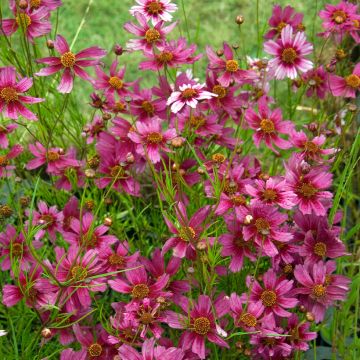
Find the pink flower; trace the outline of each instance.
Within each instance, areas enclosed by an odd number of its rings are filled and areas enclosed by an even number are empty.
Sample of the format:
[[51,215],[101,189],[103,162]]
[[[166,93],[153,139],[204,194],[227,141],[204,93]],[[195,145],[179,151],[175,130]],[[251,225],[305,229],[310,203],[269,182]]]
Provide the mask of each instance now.
[[252,108],[246,109],[245,118],[251,128],[257,131],[253,134],[253,139],[256,147],[259,147],[261,141],[263,140],[267,146],[276,153],[277,153],[272,144],[273,143],[278,147],[282,149],[287,149],[291,147],[291,144],[286,140],[279,137],[279,134],[287,134],[295,128],[291,121],[283,121],[282,118],[281,108],[276,108],[275,110],[271,111],[268,106],[265,95],[258,100],[258,107],[259,115]]
[[263,282],[264,286],[262,288],[257,281],[251,282],[249,278],[247,280],[247,285],[251,290],[250,297],[250,301],[260,307],[265,315],[271,315],[268,320],[269,324],[275,325],[275,319],[274,315],[281,317],[290,317],[291,313],[285,310],[293,308],[298,304],[298,300],[291,296],[294,281],[281,278],[277,278],[276,273],[270,268],[263,276]]
[[[33,11],[38,9],[41,8],[45,8],[49,11],[51,11],[55,10],[61,6],[63,5],[61,1],[62,0],[30,0],[28,3],[29,8]],[[17,0],[10,0],[10,6],[11,8],[15,8],[17,4],[21,1]]]
[[305,72],[309,70],[313,67],[313,63],[304,57],[312,52],[313,48],[312,44],[306,41],[305,33],[299,32],[293,37],[293,28],[288,24],[281,32],[281,37],[278,41],[269,40],[264,45],[264,50],[269,54],[276,57],[269,61],[269,68],[275,71],[275,77],[280,80],[286,78],[295,79],[299,72]]
[[20,28],[20,33],[24,32],[28,40],[32,43],[34,42],[34,38],[40,37],[47,34],[51,31],[51,23],[48,21],[49,15],[48,9],[45,7],[41,7],[35,10],[31,10],[30,7],[23,10],[19,8],[15,3],[13,6],[10,6],[15,19],[3,19],[0,24],[0,34],[2,33],[6,36],[10,36],[14,33]]
[[209,68],[217,73],[223,74],[217,78],[217,80],[221,86],[225,87],[229,86],[232,80],[239,84],[250,83],[257,77],[254,71],[241,70],[239,63],[234,57],[233,52],[228,44],[224,42],[224,52],[225,60],[217,55],[209,46],[206,49],[207,55],[210,61]]
[[177,113],[182,110],[185,105],[186,105],[194,109],[198,106],[198,101],[207,99],[211,99],[213,97],[217,97],[217,95],[201,89],[205,88],[205,84],[197,84],[193,85],[189,84],[184,84],[179,87],[179,91],[174,91],[170,96],[167,102],[167,105],[171,105],[171,110],[173,113]]
[[15,67],[4,67],[0,69],[0,111],[4,113],[4,116],[13,119],[17,119],[22,116],[30,120],[37,120],[37,116],[32,112],[26,108],[23,104],[35,104],[44,101],[44,99],[22,95],[22,93],[26,92],[32,87],[33,83],[32,79],[24,77],[17,81],[17,75]]
[[356,91],[360,90],[360,63],[358,63],[351,74],[345,77],[341,77],[337,75],[330,75],[330,79],[329,86],[331,91],[334,96],[353,98],[357,97],[356,96]]
[[298,287],[293,291],[296,293],[306,295],[304,302],[306,308],[313,313],[316,322],[321,322],[324,318],[326,308],[334,304],[335,300],[345,300],[347,291],[349,290],[350,279],[341,275],[332,275],[332,273],[336,268],[336,263],[333,261],[329,261],[325,263],[322,260],[314,264],[309,263],[304,265],[296,265],[294,272],[295,277],[298,282]]
[[79,163],[76,159],[70,158],[69,154],[64,153],[64,150],[60,148],[51,148],[47,150],[39,141],[34,144],[29,144],[29,150],[36,158],[28,162],[25,169],[31,170],[35,169],[47,163],[47,173],[55,175],[61,174],[62,169],[69,166],[78,166]]
[[176,4],[171,3],[171,0],[136,0],[138,5],[134,5],[130,10],[131,15],[135,16],[137,12],[145,17],[148,22],[150,19],[155,26],[159,21],[168,22],[172,20],[172,15],[169,13],[176,12],[177,8]]
[[172,128],[167,130],[163,132],[161,128],[161,121],[159,118],[155,118],[150,122],[146,124],[140,122],[136,122],[136,130],[130,131],[128,137],[137,145],[136,148],[137,153],[143,156],[148,158],[151,162],[156,163],[160,162],[161,158],[160,151],[171,152],[167,145],[169,141],[176,137],[176,130]]
[[191,349],[193,353],[197,354],[200,359],[205,359],[206,352],[205,349],[205,339],[221,347],[229,347],[227,343],[223,340],[221,336],[226,336],[225,331],[217,324],[217,320],[219,319],[227,313],[229,309],[229,303],[227,299],[223,297],[219,297],[213,304],[208,296],[204,295],[200,295],[197,301],[190,306],[190,301],[184,302],[181,307],[186,314],[184,315],[171,311],[167,311],[166,321],[170,327],[177,329],[185,329],[185,331],[180,338],[179,345],[185,350]]
[[290,336],[290,343],[293,349],[304,351],[306,351],[310,348],[308,343],[312,340],[316,339],[318,333],[309,331],[310,323],[301,321],[301,322],[296,314],[292,314],[288,319],[287,331]]
[[326,94],[329,89],[329,78],[328,73],[324,69],[322,65],[320,67],[310,70],[302,74],[301,78],[305,83],[308,87],[306,92],[306,96],[310,97],[315,95],[320,99],[324,99]]
[[0,125],[0,148],[6,149],[9,145],[9,141],[8,140],[7,135],[14,131],[17,127],[17,124],[9,124],[7,125],[3,124],[5,125]]
[[[38,59],[37,62],[46,64],[51,66],[42,69],[34,75],[41,76],[49,76],[64,69],[59,86],[57,88],[60,93],[70,93],[73,87],[73,82],[75,75],[80,77],[85,80],[92,82],[91,77],[82,69],[85,67],[95,66],[99,64],[99,59],[106,55],[106,51],[98,47],[93,47],[87,48],[75,54],[71,51],[67,42],[62,36],[58,35],[57,36],[54,42],[54,49],[60,54],[59,58],[54,56]],[[86,59],[88,58],[95,58],[93,59]]]
[[21,145],[17,144],[12,147],[9,151],[4,154],[0,155],[0,178],[4,177],[8,177],[11,176],[11,172],[15,169],[15,166],[11,165],[10,166],[10,161],[18,156],[23,152],[23,148]]
[[285,231],[281,231],[280,225],[286,221],[288,215],[278,212],[274,206],[258,204],[258,203],[252,206],[248,209],[243,208],[239,209],[240,216],[239,220],[244,223],[243,232],[244,241],[254,240],[257,245],[264,254],[268,256],[273,257],[278,254],[278,250],[275,245],[274,241],[285,243],[292,239],[292,234]]
[[140,13],[136,12],[134,15],[141,26],[136,25],[133,23],[129,22],[124,25],[124,29],[129,32],[142,38],[138,39],[130,39],[126,46],[130,50],[141,50],[145,52],[152,52],[153,46],[166,40],[166,35],[172,31],[177,24],[177,21],[168,26],[164,27],[164,21],[159,21],[153,28],[148,25],[146,17]]
[[122,345],[119,349],[119,354],[122,358],[130,360],[184,360],[184,354],[182,350],[177,348],[173,347],[166,348],[162,346],[155,346],[155,338],[145,340],[142,346],[141,355],[132,347],[126,344]]
[[276,38],[281,36],[281,32],[287,25],[291,25],[294,31],[294,32],[299,31],[303,31],[304,27],[302,23],[303,17],[304,15],[301,13],[295,13],[295,9],[289,5],[283,8],[277,4],[273,6],[272,15],[268,22],[271,28],[264,36],[265,39],[271,39]]

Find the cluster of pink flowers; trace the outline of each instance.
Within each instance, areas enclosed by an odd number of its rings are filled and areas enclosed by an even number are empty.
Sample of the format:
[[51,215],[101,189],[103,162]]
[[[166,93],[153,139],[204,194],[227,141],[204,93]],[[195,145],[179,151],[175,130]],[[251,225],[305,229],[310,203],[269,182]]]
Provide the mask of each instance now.
[[[298,351],[306,351],[317,336],[316,325],[325,319],[327,309],[346,299],[350,280],[336,273],[336,259],[347,255],[341,236],[341,213],[337,212],[331,222],[328,217],[333,202],[331,165],[338,151],[329,139],[330,131],[320,124],[303,124],[293,116],[294,109],[281,109],[272,95],[273,82],[288,78],[293,90],[302,91],[306,96],[321,99],[328,97],[354,98],[360,87],[360,64],[339,67],[340,57],[332,57],[329,68],[309,59],[313,53],[313,45],[307,41],[303,19],[292,7],[275,5],[263,49],[271,59],[248,59],[246,69],[235,50],[225,41],[221,50],[206,49],[208,64],[203,82],[193,77],[192,71],[177,71],[200,60],[195,45],[188,45],[185,38],[166,39],[178,23],[170,21],[178,7],[169,0],[137,0],[130,12],[134,19],[123,27],[135,37],[128,42],[126,52],[140,51],[144,57],[138,69],[158,72],[158,84],[151,88],[142,88],[139,80],[129,82],[120,55],[125,49],[115,48],[116,58],[108,68],[100,61],[107,53],[96,45],[75,53],[60,34],[50,45],[58,55],[36,59],[34,78],[26,77],[14,66],[0,67],[0,110],[6,121],[0,128],[0,179],[14,176],[16,168],[39,175],[40,181],[51,180],[56,192],[61,189],[62,199],[43,200],[36,197],[16,214],[10,214],[0,237],[1,270],[8,271],[13,281],[2,287],[2,303],[11,308],[22,301],[41,318],[44,341],[59,341],[62,347],[61,359],[187,360],[206,359],[218,346],[221,352],[228,348],[240,350],[253,359],[290,359]],[[59,72],[61,76],[57,91],[68,96],[76,87],[75,76],[91,83],[94,91],[91,95],[92,117],[82,130],[83,149],[67,140],[67,149],[57,146],[53,130],[47,142],[36,139],[23,147],[12,140],[19,127],[28,127],[22,119],[41,120],[34,104],[46,103],[45,92],[41,98],[32,82]],[[163,216],[163,239],[149,240],[148,246],[126,239],[127,233],[115,225],[120,199],[148,202],[149,187],[157,192],[161,207],[157,216]],[[30,44],[51,31],[50,13],[62,5],[60,0],[27,1],[25,6],[10,0],[13,19],[1,19],[0,36],[13,37],[20,26]],[[343,1],[336,6],[328,5],[319,13],[325,32],[319,35],[339,43],[343,38],[359,43],[360,18],[355,5]],[[104,298],[108,308],[97,317],[93,313]],[[101,207],[113,196],[116,205],[105,211]],[[266,160],[273,156],[280,165],[274,170]],[[236,346],[239,335],[244,341],[241,347]],[[92,76],[82,68],[93,70]],[[102,320],[111,312],[108,322]]]

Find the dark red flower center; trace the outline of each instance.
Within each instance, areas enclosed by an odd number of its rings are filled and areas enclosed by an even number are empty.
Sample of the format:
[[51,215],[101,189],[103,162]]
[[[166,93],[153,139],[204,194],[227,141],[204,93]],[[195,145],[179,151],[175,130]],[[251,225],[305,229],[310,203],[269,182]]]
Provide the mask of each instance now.
[[323,242],[317,242],[314,246],[313,250],[316,255],[323,257],[325,256],[327,251],[327,247],[325,243]]
[[116,76],[111,76],[108,82],[113,89],[119,90],[123,88],[123,82],[120,78]]
[[204,317],[199,317],[194,320],[194,330],[197,334],[201,335],[205,335],[210,331],[211,325],[211,324],[208,318]]
[[68,51],[61,55],[60,60],[62,65],[67,68],[73,67],[76,61],[75,53],[74,55],[72,52]]
[[354,74],[352,74],[346,77],[345,76],[345,81],[348,86],[354,89],[355,89],[359,88],[360,84],[360,77]]
[[149,295],[150,291],[149,287],[145,284],[138,284],[133,287],[132,292],[131,294],[133,298],[138,299],[143,299],[147,297]]
[[332,18],[336,24],[340,24],[344,23],[347,19],[347,15],[344,11],[340,10],[337,10],[333,13]]
[[221,86],[222,85],[215,85],[212,90],[213,93],[217,95],[217,99],[223,99],[227,94],[227,90],[226,88]]
[[101,345],[97,343],[94,343],[90,345],[88,349],[88,353],[90,356],[91,357],[97,357],[101,356],[103,350]]
[[163,6],[161,2],[157,1],[152,1],[146,5],[146,8],[147,12],[153,15],[157,15],[163,11]]
[[22,255],[23,251],[23,245],[20,243],[12,243],[11,246],[11,255],[14,257],[20,257]]
[[141,107],[148,115],[153,115],[155,111],[155,109],[152,103],[148,101],[147,102],[146,100],[142,102]]
[[12,87],[4,87],[0,92],[0,97],[7,103],[14,102],[18,100],[18,94],[16,90]]
[[321,284],[320,284],[313,286],[312,292],[315,297],[320,298],[324,297],[326,294],[326,287]]
[[45,214],[41,215],[39,220],[45,225],[46,225],[46,228],[50,227],[55,221],[52,215],[48,214]]
[[72,267],[71,271],[72,279],[76,281],[83,280],[87,277],[88,274],[87,269],[82,266],[78,265],[76,265]]
[[261,296],[261,300],[264,306],[269,307],[273,306],[275,305],[277,300],[277,296],[275,292],[271,290],[266,290],[262,292]]
[[249,313],[244,312],[246,313],[241,314],[240,318],[240,322],[244,324],[245,326],[250,327],[255,327],[257,324],[257,320],[255,316]]
[[226,71],[233,73],[237,71],[239,68],[239,66],[238,61],[231,59],[233,60],[227,60],[226,65]]
[[146,138],[147,143],[154,144],[158,144],[162,142],[163,141],[163,137],[161,133],[157,132],[152,132],[148,134]]
[[160,39],[160,34],[158,30],[154,29],[148,29],[145,34],[145,38],[148,44],[149,43],[153,43]]
[[260,123],[260,129],[264,132],[268,134],[273,133],[275,130],[275,126],[272,120],[268,119],[262,119]]
[[289,47],[290,48],[285,48],[282,52],[281,57],[282,61],[283,61],[288,64],[293,64],[298,57],[297,51],[293,48]]

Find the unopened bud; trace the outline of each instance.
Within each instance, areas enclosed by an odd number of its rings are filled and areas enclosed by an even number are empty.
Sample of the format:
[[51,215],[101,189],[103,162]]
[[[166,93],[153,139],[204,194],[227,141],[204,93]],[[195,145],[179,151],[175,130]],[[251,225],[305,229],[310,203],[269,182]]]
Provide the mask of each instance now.
[[102,118],[104,121],[110,120],[112,116],[111,115],[110,113],[103,113]]
[[64,155],[65,153],[64,149],[63,148],[59,148],[58,153],[60,155]]
[[95,206],[95,202],[92,200],[86,200],[85,203],[85,208],[90,211],[93,210],[94,206]]
[[175,148],[179,148],[183,146],[185,142],[185,140],[184,139],[180,137],[177,137],[171,140],[171,145]]
[[113,220],[109,217],[105,217],[104,222],[103,222],[105,226],[111,227],[113,223]]
[[244,17],[243,15],[239,15],[235,18],[235,22],[239,25],[243,24],[244,22]]
[[340,61],[344,59],[344,57],[345,59],[347,55],[346,52],[342,49],[337,49],[335,55],[336,59]]
[[6,205],[0,205],[0,217],[7,218],[9,218],[13,213],[13,211],[9,205],[5,204]]
[[46,45],[49,49],[53,49],[54,47],[54,42],[53,41],[49,39],[48,41],[47,39]]
[[27,9],[28,5],[28,1],[26,0],[20,0],[18,4],[19,8],[24,10]]
[[220,49],[216,51],[216,53],[219,57],[223,56],[224,52],[222,49]]
[[135,159],[134,155],[130,152],[126,155],[126,162],[130,164],[134,163]]
[[42,328],[41,335],[42,337],[46,339],[50,338],[52,335],[52,333],[50,329],[48,328],[44,328],[43,330]]
[[307,312],[305,316],[307,321],[312,322],[315,320],[313,313],[309,312]]
[[233,44],[232,47],[235,51],[236,50],[239,48],[239,45],[237,44]]
[[326,68],[327,72],[331,73],[335,72],[336,68],[335,64],[334,63],[330,63],[326,65]]
[[197,172],[198,174],[203,175],[205,174],[205,170],[201,167],[198,167]]
[[90,168],[91,169],[86,169],[85,172],[85,176],[90,179],[92,179],[96,177],[96,171],[94,169]]
[[116,44],[113,49],[114,53],[118,56],[121,56],[122,55],[124,51],[123,47],[118,44]]
[[318,130],[318,124],[314,122],[313,122],[309,124],[308,127],[309,131],[313,132],[317,132]]
[[207,247],[206,243],[202,242],[198,242],[200,243],[197,243],[196,248],[201,251],[205,250]]
[[251,349],[247,348],[246,350],[245,348],[244,355],[249,356],[251,356]]
[[306,310],[305,306],[301,305],[299,306],[299,310],[301,313],[305,313],[306,311]]
[[30,203],[30,197],[26,196],[21,196],[20,199],[20,203],[22,207],[27,207]]
[[105,198],[104,202],[106,205],[110,205],[114,202],[113,201],[112,199],[108,197],[109,198]]
[[269,180],[270,178],[270,176],[268,174],[260,173],[258,177],[260,178],[258,179],[261,179],[265,181]]
[[300,165],[301,170],[302,174],[307,174],[309,173],[311,169],[311,165],[305,161],[302,161]]
[[195,269],[192,267],[188,267],[187,271],[190,275],[191,274],[195,273]]
[[249,214],[250,215],[246,215],[244,220],[244,224],[247,225],[251,224],[251,223],[253,220],[253,216]]
[[357,106],[355,104],[351,103],[350,102],[347,106],[349,111],[352,112],[356,112],[357,110]]

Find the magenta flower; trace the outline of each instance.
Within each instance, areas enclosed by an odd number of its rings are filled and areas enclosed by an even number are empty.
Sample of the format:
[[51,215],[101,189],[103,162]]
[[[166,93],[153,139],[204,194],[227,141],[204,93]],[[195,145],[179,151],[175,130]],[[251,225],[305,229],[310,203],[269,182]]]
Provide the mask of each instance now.
[[103,246],[106,250],[112,244],[118,241],[116,237],[112,235],[106,235],[109,229],[106,225],[100,225],[96,227],[94,224],[94,217],[91,213],[83,214],[81,221],[79,219],[73,218],[70,225],[71,232],[67,232],[64,236],[65,240],[72,246],[73,245],[80,247],[84,247],[87,249],[95,249],[100,250]]
[[6,149],[9,145],[9,141],[8,140],[7,135],[14,131],[17,127],[17,124],[9,124],[7,125],[3,124],[5,125],[0,125],[0,148]]
[[224,87],[228,87],[232,80],[239,84],[250,83],[256,78],[255,72],[240,69],[239,63],[234,57],[233,52],[228,44],[224,42],[224,52],[225,60],[217,55],[209,46],[206,49],[207,55],[210,61],[209,65],[209,69],[222,74],[217,79],[220,85]]
[[353,98],[357,97],[356,96],[356,91],[360,90],[360,62],[355,67],[352,73],[344,78],[337,75],[330,75],[329,86],[331,91],[334,96]]
[[172,128],[167,130],[163,132],[161,126],[161,121],[159,118],[155,118],[149,123],[145,124],[141,122],[136,122],[136,130],[130,131],[128,137],[137,145],[136,148],[137,153],[143,156],[148,158],[152,163],[156,163],[160,162],[161,158],[160,151],[170,152],[171,151],[166,144],[171,140],[177,136],[176,130]]
[[127,83],[123,80],[125,73],[125,67],[120,68],[122,69],[117,70],[118,65],[118,61],[114,60],[110,67],[110,74],[108,75],[104,72],[100,66],[96,66],[96,72],[97,78],[94,83],[95,90],[96,89],[104,91],[105,96],[113,100],[115,92],[120,96],[124,96],[129,94],[128,88],[134,84],[132,83]]
[[47,7],[41,7],[35,10],[30,9],[30,7],[23,10],[21,9],[14,3],[13,6],[10,6],[14,19],[3,19],[0,24],[0,34],[2,33],[6,36],[10,36],[14,33],[20,28],[20,33],[24,32],[28,40],[32,43],[34,42],[34,38],[40,37],[47,34],[51,31],[51,23],[48,21],[49,17],[49,13]]
[[44,99],[21,95],[32,87],[33,83],[32,79],[24,77],[17,81],[17,75],[15,67],[4,67],[0,69],[0,111],[3,112],[5,117],[12,119],[18,119],[20,115],[29,120],[37,120],[37,116],[22,104],[35,104],[44,101]]
[[257,202],[270,205],[277,205],[285,209],[292,209],[295,205],[294,199],[296,198],[296,195],[291,191],[286,190],[286,180],[282,178],[275,177],[271,177],[266,181],[255,179],[253,184],[246,184],[245,188],[248,194],[252,196],[251,204],[257,203]]
[[124,25],[124,29],[130,33],[140,37],[140,39],[130,39],[126,46],[130,50],[136,51],[137,50],[141,50],[144,52],[152,52],[153,46],[162,42],[166,39],[166,35],[172,31],[177,24],[177,21],[168,26],[164,27],[164,21],[159,21],[153,28],[148,25],[146,17],[140,13],[136,12],[134,15],[141,26],[136,25],[133,23],[129,22]]
[[272,15],[268,22],[271,28],[264,36],[265,39],[271,39],[276,38],[281,36],[282,29],[289,25],[293,28],[294,32],[299,31],[303,31],[304,27],[302,23],[303,17],[304,15],[301,13],[296,13],[294,8],[289,5],[283,8],[277,4],[273,6]]
[[10,177],[13,169],[14,171],[15,167],[16,166],[10,165],[12,159],[16,158],[18,156],[23,152],[23,148],[21,145],[17,144],[12,147],[9,151],[4,154],[0,154],[0,178],[5,177]]
[[296,293],[306,295],[304,302],[306,308],[313,313],[316,322],[320,322],[324,319],[325,311],[329,306],[333,305],[336,300],[345,300],[347,291],[349,290],[350,279],[341,275],[332,275],[332,273],[336,268],[336,264],[333,260],[326,263],[320,261],[314,264],[296,265],[294,272],[295,277],[298,282],[298,287],[293,291]]
[[109,280],[108,282],[110,286],[114,291],[125,294],[130,294],[134,301],[138,301],[142,300],[146,298],[155,299],[160,296],[168,296],[163,290],[166,286],[170,277],[166,274],[162,275],[154,282],[149,279],[145,270],[143,266],[139,265],[136,268],[125,271],[125,276],[128,281],[118,278],[113,280]]
[[292,121],[283,121],[282,117],[281,108],[276,108],[275,110],[271,111],[268,106],[265,95],[258,100],[258,115],[252,108],[246,109],[245,118],[251,128],[257,131],[253,135],[254,144],[258,147],[260,146],[260,142],[264,141],[267,147],[268,147],[276,153],[278,152],[274,148],[272,142],[281,149],[287,149],[291,147],[291,144],[286,140],[279,137],[279,134],[289,134],[294,128]]
[[239,220],[244,223],[243,232],[243,236],[245,241],[253,239],[256,245],[268,256],[273,257],[278,254],[278,250],[273,241],[285,243],[292,239],[292,234],[285,231],[281,231],[280,225],[284,223],[287,219],[287,215],[279,212],[274,206],[259,204],[254,204],[248,209],[243,208],[239,209],[240,216]]
[[300,322],[298,317],[296,314],[292,314],[288,319],[287,331],[290,336],[290,343],[293,349],[304,351],[306,351],[310,348],[308,343],[312,340],[316,339],[318,333],[309,331],[310,323],[306,322]]
[[176,12],[177,8],[176,4],[171,3],[171,0],[136,0],[138,5],[134,5],[130,10],[131,15],[135,16],[138,12],[145,17],[148,22],[150,19],[155,26],[159,21],[168,22],[172,20],[172,15],[169,13]]
[[201,208],[189,219],[188,218],[186,209],[183,202],[177,203],[176,211],[178,226],[175,226],[168,218],[164,217],[166,223],[171,233],[175,235],[166,241],[162,249],[163,254],[172,249],[174,256],[181,258],[186,257],[191,259],[196,257],[196,247],[199,242],[206,244],[206,240],[202,239],[201,236],[204,230],[204,222],[207,218],[210,212],[211,208],[208,206]]
[[184,302],[181,307],[186,314],[184,315],[171,311],[167,311],[166,321],[170,327],[177,329],[185,329],[185,331],[180,338],[179,345],[185,350],[191,349],[193,353],[197,354],[200,359],[205,359],[206,352],[205,349],[205,341],[207,340],[221,347],[229,347],[223,338],[226,334],[217,323],[219,319],[229,312],[229,301],[224,297],[220,297],[212,304],[211,299],[205,295],[200,295],[196,303],[191,306],[189,301]]
[[[60,55],[58,58],[53,56],[39,59],[36,62],[51,65],[42,69],[34,75],[41,76],[49,76],[64,69],[58,89],[59,93],[70,93],[72,90],[74,77],[78,76],[85,80],[92,82],[91,77],[82,69],[85,67],[95,66],[99,64],[99,59],[106,55],[106,51],[98,47],[93,47],[87,48],[75,54],[71,51],[67,42],[62,36],[57,35],[56,40],[54,42],[54,48]],[[88,59],[93,58],[95,59]]]
[[305,83],[308,87],[306,92],[306,96],[309,97],[316,95],[320,99],[324,99],[326,94],[329,90],[329,78],[328,73],[324,70],[323,65],[314,69],[312,69],[302,74],[301,78]]
[[61,174],[62,169],[71,166],[75,167],[79,164],[77,160],[70,157],[69,154],[64,153],[64,150],[60,148],[51,148],[47,150],[39,141],[34,144],[29,144],[29,150],[36,158],[28,162],[25,169],[31,170],[35,169],[47,163],[47,173],[55,175]]
[[285,165],[286,170],[287,170],[285,175],[288,187],[298,196],[295,200],[299,207],[299,210],[304,214],[311,214],[312,212],[318,215],[322,216],[326,214],[326,210],[331,204],[332,193],[324,190],[330,187],[332,183],[332,174],[328,171],[328,167],[325,166],[311,167],[310,170],[301,168],[303,165],[298,155],[294,154]]
[[182,110],[185,105],[186,105],[194,109],[197,107],[199,101],[207,99],[211,99],[213,97],[217,97],[217,95],[204,90],[205,84],[194,84],[196,85],[188,84],[184,84],[179,87],[179,91],[174,91],[170,96],[167,101],[167,105],[171,105],[171,110],[173,113],[177,113]]
[[145,340],[142,346],[141,354],[137,352],[134,348],[126,344],[122,345],[119,349],[119,354],[122,358],[130,360],[184,360],[184,354],[182,350],[177,348],[173,347],[166,348],[162,346],[155,346],[155,338]]
[[286,78],[295,79],[299,72],[305,72],[309,70],[313,67],[313,63],[304,57],[312,52],[313,48],[312,44],[306,41],[305,33],[301,32],[296,33],[293,37],[293,28],[288,24],[281,32],[281,37],[278,41],[269,40],[264,45],[264,50],[269,54],[275,56],[274,58],[269,61],[269,66],[274,72],[276,79],[280,80]]
[[270,268],[263,276],[263,287],[261,287],[258,281],[251,282],[249,278],[247,280],[247,285],[251,290],[250,297],[250,301],[260,307],[265,315],[271,315],[268,320],[270,324],[275,325],[275,319],[274,315],[281,317],[290,317],[291,313],[284,309],[289,309],[293,308],[298,304],[298,300],[291,295],[294,281],[281,278],[277,278],[276,273]]

